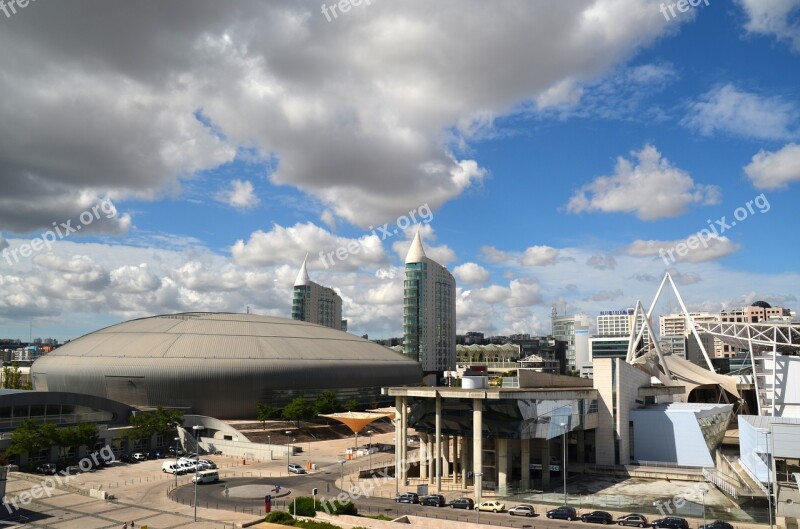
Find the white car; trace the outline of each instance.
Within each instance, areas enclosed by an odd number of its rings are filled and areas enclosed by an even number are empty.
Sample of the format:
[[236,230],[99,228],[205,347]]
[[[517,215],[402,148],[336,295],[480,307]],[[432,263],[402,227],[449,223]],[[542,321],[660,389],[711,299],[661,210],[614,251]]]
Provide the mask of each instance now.
[[217,465],[212,461],[208,460],[199,460],[200,464],[207,470],[213,470],[217,469]]
[[136,460],[137,461],[143,461],[147,460],[147,456],[143,453],[137,452],[132,455],[132,458]]

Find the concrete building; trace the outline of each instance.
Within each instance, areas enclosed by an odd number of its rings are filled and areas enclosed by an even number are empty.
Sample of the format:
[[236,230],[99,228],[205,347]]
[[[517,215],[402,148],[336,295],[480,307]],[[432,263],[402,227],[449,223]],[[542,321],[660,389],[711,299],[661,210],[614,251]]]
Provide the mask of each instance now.
[[[644,324],[644,317],[640,314],[636,319],[639,321],[634,321],[634,308],[619,310],[613,310],[601,311],[596,320],[597,330],[597,336],[603,337],[608,336],[629,336],[634,328],[638,331]],[[650,339],[649,332],[645,329],[643,340],[644,344],[650,344]]]
[[346,330],[346,320],[342,320],[342,298],[331,288],[322,286],[310,280],[307,270],[307,259],[304,260],[294,284],[291,319],[313,323],[339,330]]
[[566,367],[567,371],[577,371],[583,366],[590,364],[591,360],[589,348],[589,328],[590,322],[588,316],[584,314],[577,314],[570,316],[554,316],[552,322],[552,334],[553,338],[567,343],[566,352]]
[[405,259],[403,346],[404,354],[420,363],[424,372],[438,377],[444,371],[456,370],[456,285],[454,277],[446,268],[427,257],[422,244],[419,231],[417,231]]
[[599,337],[595,336],[588,339],[591,358],[591,365],[581,367],[580,377],[593,378],[594,374],[593,365],[596,358],[619,358],[624,360],[626,358],[630,340],[629,336],[609,336]]

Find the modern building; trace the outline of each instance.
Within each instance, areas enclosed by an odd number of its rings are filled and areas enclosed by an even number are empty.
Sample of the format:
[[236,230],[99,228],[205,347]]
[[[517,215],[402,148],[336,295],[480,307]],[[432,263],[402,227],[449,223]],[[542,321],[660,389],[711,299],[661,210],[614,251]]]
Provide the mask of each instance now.
[[[634,322],[634,308],[627,308],[629,309],[601,311],[596,320],[597,332],[597,336],[603,337],[608,336],[630,336],[633,329],[637,331],[644,326],[644,317],[641,313]],[[649,332],[645,329],[642,339],[645,345],[650,343],[650,339]]]
[[333,390],[341,401],[353,399],[363,404],[374,405],[380,402],[380,387],[388,385],[420,384],[423,376],[419,364],[387,348],[338,330],[297,320],[248,314],[216,313],[184,313],[131,320],[82,336],[38,359],[31,368],[32,384],[37,391],[73,392],[105,398],[139,408],[165,407],[223,419],[253,418],[257,402],[266,402],[280,408],[298,396],[311,400],[324,390]]
[[687,338],[681,334],[679,335],[661,335],[658,340],[661,348],[665,353],[676,355],[686,358],[687,352],[687,344],[686,346]]
[[597,358],[626,358],[630,339],[628,336],[623,337],[619,336],[607,336],[603,337],[593,337],[589,338],[589,346],[591,354],[592,362]]
[[440,374],[445,371],[453,371],[456,367],[456,285],[454,277],[446,268],[426,256],[418,230],[411,244],[405,260],[403,343],[405,355],[419,363],[426,374]]
[[589,364],[591,360],[589,348],[589,330],[590,322],[588,316],[584,314],[576,314],[571,316],[554,316],[552,323],[552,336],[557,340],[563,341],[567,343],[566,352],[566,367],[567,371],[577,371],[583,366]]
[[342,319],[342,298],[331,288],[325,287],[310,280],[307,270],[307,257],[303,262],[294,285],[292,307],[292,319],[313,323],[339,330],[347,331],[347,321]]

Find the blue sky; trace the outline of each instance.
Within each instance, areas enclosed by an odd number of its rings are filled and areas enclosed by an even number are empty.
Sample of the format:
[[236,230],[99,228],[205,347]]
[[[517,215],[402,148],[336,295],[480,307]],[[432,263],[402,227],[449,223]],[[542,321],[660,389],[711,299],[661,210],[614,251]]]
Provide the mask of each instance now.
[[[427,253],[453,270],[458,282],[458,331],[513,332],[548,333],[551,307],[589,313],[649,303],[665,270],[672,271],[690,308],[717,310],[764,300],[796,310],[799,291],[796,203],[800,197],[800,2],[709,1],[667,20],[656,2],[643,0],[537,1],[524,2],[373,3],[328,22],[315,4],[299,2],[242,2],[225,9],[210,2],[176,2],[163,11],[137,10],[122,3],[37,4],[0,21],[2,104],[0,108],[0,250],[0,336],[26,338],[32,322],[34,335],[68,339],[128,318],[180,311],[245,311],[288,316],[294,276],[306,252],[312,279],[340,290],[351,331],[375,338],[401,334],[402,261],[413,227],[381,242],[370,230],[427,204],[433,214],[422,230]],[[718,220],[730,225],[738,210],[741,220],[668,264],[658,256]],[[20,248],[67,220],[86,228],[24,257]],[[317,256],[365,236],[368,249],[326,268]],[[103,202],[115,205],[115,216],[82,224],[80,214]],[[676,308],[668,299],[659,310]]]

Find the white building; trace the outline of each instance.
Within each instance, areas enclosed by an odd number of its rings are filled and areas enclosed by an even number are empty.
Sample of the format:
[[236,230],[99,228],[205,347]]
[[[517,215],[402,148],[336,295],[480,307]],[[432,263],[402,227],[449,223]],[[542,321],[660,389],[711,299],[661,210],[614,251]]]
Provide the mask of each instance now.
[[568,371],[578,371],[583,367],[591,363],[591,358],[589,346],[589,327],[590,323],[588,315],[582,314],[576,314],[571,316],[553,317],[552,328],[552,336],[557,340],[567,342],[566,361]]
[[305,259],[294,284],[292,308],[292,319],[318,324],[339,330],[346,330],[346,322],[342,320],[342,299],[332,288],[324,287],[310,280]]
[[[634,308],[627,309],[602,311],[597,318],[597,336],[629,336],[634,325]],[[635,323],[637,331],[644,326],[644,315],[640,314]],[[643,340],[645,344],[650,344],[650,339],[649,332],[645,329],[643,336]]]
[[421,242],[419,231],[417,231],[405,260],[404,303],[404,354],[419,361],[424,372],[428,374],[456,370],[456,286],[454,277],[446,268],[427,257]]

